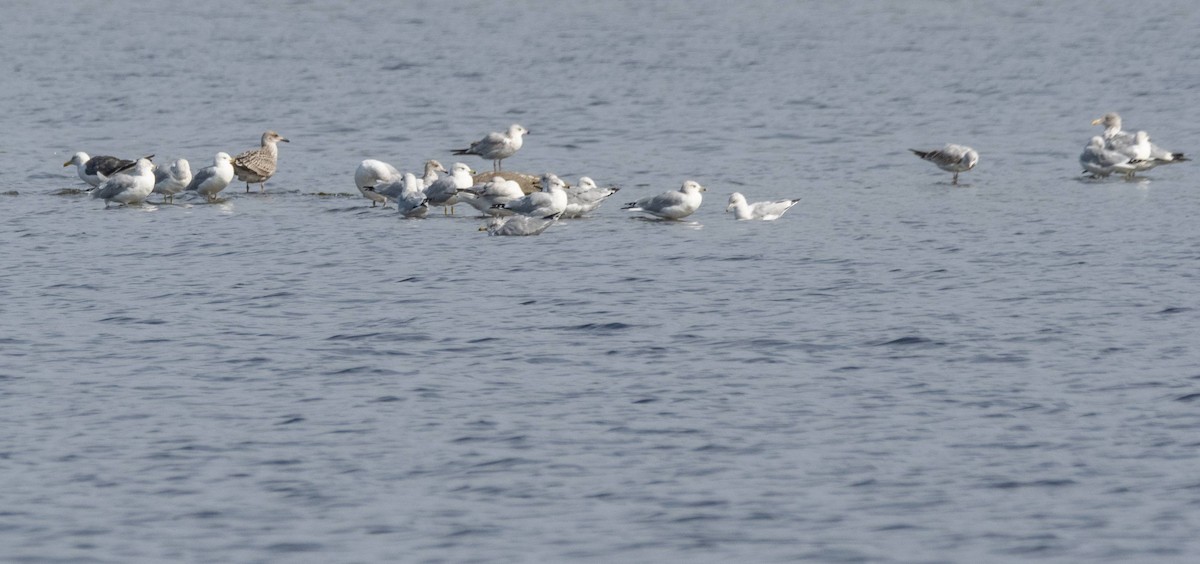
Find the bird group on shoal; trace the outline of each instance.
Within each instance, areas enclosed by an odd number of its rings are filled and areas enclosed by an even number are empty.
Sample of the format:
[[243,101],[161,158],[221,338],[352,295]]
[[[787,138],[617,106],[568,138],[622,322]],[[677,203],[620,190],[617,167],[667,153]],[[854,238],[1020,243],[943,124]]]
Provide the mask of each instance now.
[[[561,218],[577,218],[596,209],[620,188],[598,186],[590,177],[583,176],[572,187],[550,172],[539,177],[503,172],[501,163],[522,148],[527,129],[514,123],[506,132],[493,132],[464,149],[453,150],[454,155],[474,155],[493,162],[492,174],[477,174],[461,161],[446,170],[437,160],[426,161],[422,175],[403,173],[388,163],[373,159],[363,160],[354,173],[355,185],[372,206],[393,204],[404,218],[424,218],[431,207],[442,207],[445,215],[453,214],[455,204],[466,203],[491,220],[484,228],[494,235],[536,235]],[[254,182],[263,189],[276,170],[279,142],[290,141],[271,130],[262,135],[260,147],[230,157],[225,151],[216,154],[213,165],[192,173],[188,161],[179,158],[169,165],[153,165],[151,155],[134,161],[76,153],[64,166],[76,165],[79,177],[92,186],[93,197],[124,205],[141,203],[152,193],[162,194],[166,203],[182,191],[194,191],[211,202],[236,178],[246,183],[247,193]],[[1106,127],[1102,136],[1093,137],[1079,158],[1085,173],[1097,179],[1119,173],[1128,178],[1159,165],[1189,160],[1183,154],[1165,151],[1153,144],[1145,130],[1132,133],[1121,131],[1121,117],[1109,112],[1091,123]],[[623,209],[671,221],[686,218],[699,208],[706,188],[689,179],[678,189],[624,204]],[[966,145],[948,144],[940,149],[925,151],[909,149],[918,156],[953,174],[952,184],[958,184],[958,174],[975,168],[980,154]],[[727,208],[739,220],[775,220],[799,202],[799,198],[751,203],[737,191],[729,196]]]

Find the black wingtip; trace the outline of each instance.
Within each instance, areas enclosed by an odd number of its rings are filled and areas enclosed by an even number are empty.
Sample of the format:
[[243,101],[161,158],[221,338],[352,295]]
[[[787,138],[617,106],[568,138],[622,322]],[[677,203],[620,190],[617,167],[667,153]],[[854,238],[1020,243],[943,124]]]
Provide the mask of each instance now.
[[1192,159],[1187,158],[1183,153],[1173,153],[1172,156],[1174,161],[1189,161]]
[[452,155],[466,155],[471,153],[468,153],[469,149],[453,149],[455,150],[450,150],[452,151]]
[[623,204],[621,209],[630,209],[634,207],[636,207],[636,202],[629,202],[624,204]]
[[925,158],[928,154],[928,152],[915,150],[913,149],[907,149],[916,155],[921,158]]

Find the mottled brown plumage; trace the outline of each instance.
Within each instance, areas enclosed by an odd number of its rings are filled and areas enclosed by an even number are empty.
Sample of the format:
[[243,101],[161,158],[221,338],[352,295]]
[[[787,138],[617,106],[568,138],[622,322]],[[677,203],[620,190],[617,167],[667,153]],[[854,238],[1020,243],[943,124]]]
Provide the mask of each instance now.
[[240,180],[246,182],[246,191],[250,192],[250,183],[260,183],[260,191],[265,190],[265,181],[272,177],[276,171],[278,153],[277,142],[291,142],[273,131],[267,131],[262,135],[260,148],[246,151],[235,156],[232,162],[236,176]]

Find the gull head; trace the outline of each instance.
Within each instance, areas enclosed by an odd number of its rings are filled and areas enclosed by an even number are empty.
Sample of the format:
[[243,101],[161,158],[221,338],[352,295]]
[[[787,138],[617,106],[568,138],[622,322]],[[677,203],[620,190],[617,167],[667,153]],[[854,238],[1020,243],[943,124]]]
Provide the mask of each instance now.
[[1101,149],[1104,147],[1105,143],[1104,139],[1100,136],[1093,136],[1089,144],[1089,147],[1097,149]]
[[1135,135],[1135,143],[1140,144],[1146,143],[1150,142],[1150,137],[1146,131],[1138,131]]
[[180,158],[174,161],[170,166],[170,170],[174,173],[176,177],[191,176],[190,163],[185,159]]
[[219,166],[225,164],[231,163],[232,157],[228,153],[222,152],[218,152],[214,159],[214,165]]
[[1092,125],[1103,125],[1107,128],[1114,127],[1114,126],[1119,128],[1121,124],[1121,118],[1116,112],[1110,112],[1103,115],[1103,116],[1092,121]]
[[518,124],[512,124],[508,129],[507,135],[511,138],[518,138],[525,134],[529,134],[529,131],[522,126]]
[[746,204],[746,199],[740,192],[735,192],[730,195],[726,211],[727,212],[733,211],[738,205],[742,205]]
[[290,143],[289,139],[283,137],[274,131],[272,130],[267,130],[262,136],[261,144],[266,145],[270,143],[283,142],[288,142]]
[[146,157],[142,157],[137,160],[134,169],[140,174],[153,171],[154,166],[151,160],[152,155]]
[[84,152],[76,152],[70,159],[62,165],[65,167],[72,165],[82,165],[86,163],[91,158],[88,154]]
[[545,173],[541,179],[541,188],[543,192],[549,192],[552,188],[556,187],[560,189],[565,189],[565,182],[560,179],[557,175],[550,173]]
[[426,161],[425,166],[426,172],[432,171],[441,172],[445,173],[448,172],[440,162],[436,160],[430,160]]
[[680,191],[686,193],[699,192],[703,192],[707,189],[696,182],[691,180],[689,180],[684,182],[682,186]]
[[585,191],[592,190],[597,188],[597,186],[593,180],[589,177],[584,176],[579,179],[578,187],[581,191]]
[[473,175],[474,171],[467,165],[460,162],[458,162],[451,166],[451,174],[455,174],[464,173]]

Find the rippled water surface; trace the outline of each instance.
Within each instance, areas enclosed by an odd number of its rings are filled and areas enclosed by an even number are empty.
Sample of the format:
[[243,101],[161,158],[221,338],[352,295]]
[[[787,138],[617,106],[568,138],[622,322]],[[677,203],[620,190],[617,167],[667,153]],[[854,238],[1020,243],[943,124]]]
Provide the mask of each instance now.
[[[678,3],[298,2],[264,5],[239,2],[8,3],[0,22],[3,117],[0,176],[0,560],[15,562],[1003,562],[1193,562],[1200,558],[1200,347],[1200,203],[1195,162],[1157,168],[1140,181],[1082,181],[1076,159],[1106,110],[1173,150],[1200,154],[1200,12],[1192,2],[1074,2],[734,3],[714,1]],[[533,131],[507,168],[621,185],[616,201],[534,238],[488,238],[468,214],[406,222],[358,197],[351,174],[362,158],[381,158],[409,171],[514,121]],[[268,127],[291,138],[263,195],[232,186],[225,201],[104,210],[63,163],[72,152],[188,158],[204,167],[215,152],[247,150]],[[687,223],[632,220],[618,204],[677,187],[689,177],[708,187],[705,203]],[[906,151],[951,141],[973,145],[983,157],[960,185]],[[801,197],[803,202],[777,223],[735,222],[723,209],[733,190],[755,199]]]

